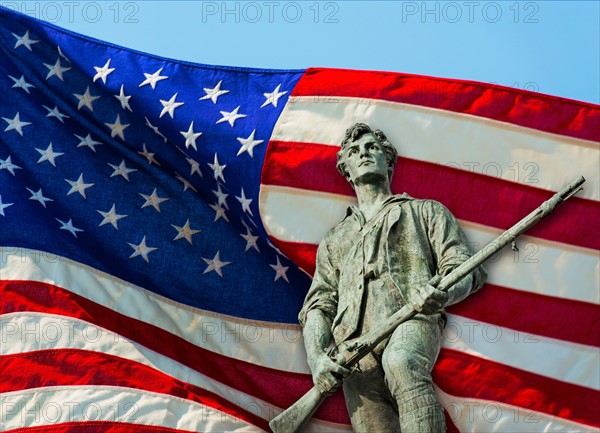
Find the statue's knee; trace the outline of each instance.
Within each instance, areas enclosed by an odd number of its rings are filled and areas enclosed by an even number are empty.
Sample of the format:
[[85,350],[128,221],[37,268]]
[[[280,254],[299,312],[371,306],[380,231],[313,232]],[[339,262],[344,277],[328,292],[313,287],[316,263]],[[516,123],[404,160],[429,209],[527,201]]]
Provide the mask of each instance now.
[[394,352],[389,354],[385,354],[382,360],[384,371],[404,375],[410,375],[416,372],[428,371],[428,362],[423,357],[413,353],[405,352]]
[[408,353],[394,353],[382,358],[385,377],[388,388],[398,399],[399,396],[410,399],[414,394],[417,395],[421,394],[430,388],[432,381],[428,361],[414,354]]

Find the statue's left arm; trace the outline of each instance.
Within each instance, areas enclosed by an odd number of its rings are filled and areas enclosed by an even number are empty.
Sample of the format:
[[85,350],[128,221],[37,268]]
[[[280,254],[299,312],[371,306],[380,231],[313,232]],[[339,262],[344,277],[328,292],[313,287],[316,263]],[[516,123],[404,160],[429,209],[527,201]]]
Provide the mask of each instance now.
[[[442,277],[446,275],[472,255],[466,236],[453,215],[444,205],[435,201],[428,201],[423,205],[424,216],[427,223],[427,229],[431,247],[437,267],[437,271]],[[470,294],[481,288],[487,276],[485,269],[481,265],[447,291],[449,296],[446,306],[460,302]]]

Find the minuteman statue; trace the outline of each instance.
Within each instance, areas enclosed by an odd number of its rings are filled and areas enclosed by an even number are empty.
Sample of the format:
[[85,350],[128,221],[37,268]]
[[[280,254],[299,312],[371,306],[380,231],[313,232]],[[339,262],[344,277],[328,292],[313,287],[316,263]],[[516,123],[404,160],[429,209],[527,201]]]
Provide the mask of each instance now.
[[[431,372],[440,349],[445,318],[444,307],[459,302],[481,287],[486,277],[485,270],[481,266],[445,293],[427,284],[434,275],[444,276],[470,256],[465,237],[456,220],[446,207],[436,201],[414,199],[406,194],[392,195],[389,184],[398,154],[384,134],[358,122],[347,130],[338,157],[337,167],[354,188],[359,206],[351,206],[343,220],[328,232],[318,248],[316,269],[313,281],[299,316],[314,384],[321,390],[325,390],[327,384],[339,386],[342,382],[347,406],[354,431],[358,433],[437,433],[446,431],[444,413],[434,394]],[[349,342],[371,330],[406,304],[412,305],[419,314],[401,325],[371,353],[360,361],[360,370],[349,376],[349,371],[333,362],[327,353],[330,346]]]

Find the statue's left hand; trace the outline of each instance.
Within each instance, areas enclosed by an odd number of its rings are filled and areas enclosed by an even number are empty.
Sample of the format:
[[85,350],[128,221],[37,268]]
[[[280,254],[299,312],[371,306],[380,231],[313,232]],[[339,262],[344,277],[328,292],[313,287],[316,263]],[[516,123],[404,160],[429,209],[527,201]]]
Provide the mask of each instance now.
[[428,284],[424,286],[418,287],[413,294],[413,308],[418,312],[429,315],[439,312],[442,310],[448,300],[449,296],[447,292],[439,290]]

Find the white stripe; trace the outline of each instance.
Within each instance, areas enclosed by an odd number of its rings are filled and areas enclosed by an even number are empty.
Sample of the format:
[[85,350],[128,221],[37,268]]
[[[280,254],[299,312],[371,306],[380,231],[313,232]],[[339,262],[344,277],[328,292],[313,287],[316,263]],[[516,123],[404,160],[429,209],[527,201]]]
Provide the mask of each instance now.
[[599,429],[540,412],[520,407],[487,400],[459,397],[448,394],[436,387],[436,395],[441,405],[445,408],[456,427],[463,433],[507,433],[511,432],[526,433],[585,433],[598,432]]
[[[597,304],[600,304],[600,293],[597,289],[600,276],[600,262],[597,251],[583,248],[572,248],[567,244],[549,241],[531,236],[523,235],[517,239],[518,251],[513,251],[509,245],[486,262],[485,267],[489,273],[488,281],[493,284],[534,293]],[[501,230],[459,220],[461,225],[475,252],[480,250],[501,234]]]
[[[35,351],[55,349],[77,349],[115,356],[145,365],[184,382],[192,384],[217,395],[252,413],[265,420],[269,420],[280,413],[282,409],[269,403],[223,384],[166,356],[145,347],[116,333],[83,320],[64,316],[30,312],[20,312],[0,315],[0,355],[17,355]],[[314,419],[307,426],[307,431],[321,432],[325,430],[335,432],[347,432],[347,426]]]
[[22,427],[38,427],[69,422],[104,421],[123,422],[151,426],[160,426],[199,432],[258,432],[262,430],[230,415],[199,403],[168,395],[121,387],[97,386],[56,386],[4,393],[0,395],[0,404],[3,409],[2,431]]
[[557,191],[580,174],[587,178],[585,190],[577,196],[600,200],[600,172],[597,167],[600,156],[598,143],[549,133],[477,116],[413,105],[379,100],[337,97],[335,103],[328,103],[308,97],[291,97],[274,129],[271,140],[306,142],[339,146],[347,128],[356,122],[368,123],[371,127],[382,129],[401,156],[445,165],[549,190]]
[[[493,284],[539,294],[559,297],[593,303],[600,303],[600,294],[597,289],[600,278],[600,265],[596,251],[579,248],[575,250],[564,244],[545,241],[538,238],[523,236],[517,240],[521,250],[518,254],[506,247],[486,264],[489,274],[488,281]],[[263,218],[266,229],[270,236],[285,241],[318,244],[328,230],[342,219],[350,201],[346,196],[322,193],[285,187],[263,185],[261,189],[260,202],[261,215],[270,215]],[[484,231],[477,225],[460,221],[474,250],[479,250],[502,232],[488,227]],[[302,225],[295,222],[302,221]]]
[[301,189],[263,184],[260,189],[259,204],[263,224],[269,236],[285,241],[318,244],[323,238],[329,229],[335,226],[342,220],[349,205],[356,204],[356,199],[348,196]]
[[540,336],[519,331],[454,315],[449,314],[442,346],[482,358],[558,380],[594,389],[600,389],[600,353],[597,348]]
[[[275,369],[302,373],[307,371],[306,356],[303,345],[297,343],[302,340],[300,326],[245,320],[222,315],[213,314],[178,303],[85,265],[45,252],[3,246],[0,250],[0,275],[7,280],[34,280],[59,286],[124,315],[140,320],[166,330],[196,345],[228,357]],[[285,352],[288,356],[284,357],[280,354]]]

